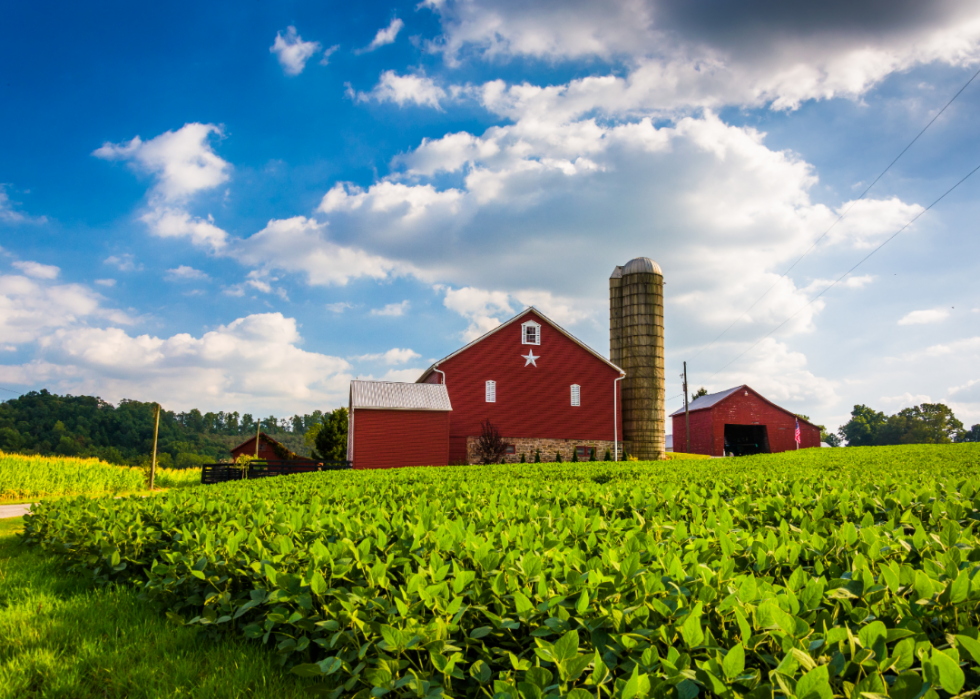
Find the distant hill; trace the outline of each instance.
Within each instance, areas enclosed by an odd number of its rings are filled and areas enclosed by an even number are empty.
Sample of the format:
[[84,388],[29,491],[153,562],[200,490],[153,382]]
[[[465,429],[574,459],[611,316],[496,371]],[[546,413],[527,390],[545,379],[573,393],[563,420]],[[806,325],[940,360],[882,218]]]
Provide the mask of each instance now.
[[[0,403],[0,451],[48,455],[95,456],[113,463],[135,465],[149,459],[152,451],[154,404],[124,399],[116,406],[97,397],[52,394],[43,389]],[[163,467],[187,467],[230,458],[230,449],[256,433],[256,418],[248,413],[241,415],[237,412],[202,412],[196,409],[186,412],[161,411],[157,458]],[[278,440],[294,452],[308,457],[310,450],[303,442],[304,433],[323,416],[319,410],[311,414],[286,418],[269,417],[260,419],[262,431]]]

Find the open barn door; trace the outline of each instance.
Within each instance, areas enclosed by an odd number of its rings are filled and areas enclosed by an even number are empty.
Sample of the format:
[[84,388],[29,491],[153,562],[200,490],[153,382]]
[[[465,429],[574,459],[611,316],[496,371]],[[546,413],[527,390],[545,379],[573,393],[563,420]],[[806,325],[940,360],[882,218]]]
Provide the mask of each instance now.
[[765,453],[771,453],[766,425],[748,425],[726,424],[724,429],[725,445],[725,453],[737,456]]

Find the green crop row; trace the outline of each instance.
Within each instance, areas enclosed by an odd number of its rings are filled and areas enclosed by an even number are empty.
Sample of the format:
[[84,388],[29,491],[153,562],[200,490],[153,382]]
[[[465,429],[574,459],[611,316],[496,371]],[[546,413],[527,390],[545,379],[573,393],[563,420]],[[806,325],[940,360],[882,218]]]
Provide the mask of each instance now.
[[64,554],[70,566],[102,582],[130,581],[181,623],[236,631],[271,646],[295,673],[312,677],[312,688],[331,697],[442,696],[541,699],[545,697],[796,697],[800,699],[948,697],[980,684],[980,552],[976,524],[980,511],[980,445],[807,450],[774,456],[698,461],[513,465],[319,473],[183,490],[148,499],[58,501],[37,505],[25,524],[27,541]]

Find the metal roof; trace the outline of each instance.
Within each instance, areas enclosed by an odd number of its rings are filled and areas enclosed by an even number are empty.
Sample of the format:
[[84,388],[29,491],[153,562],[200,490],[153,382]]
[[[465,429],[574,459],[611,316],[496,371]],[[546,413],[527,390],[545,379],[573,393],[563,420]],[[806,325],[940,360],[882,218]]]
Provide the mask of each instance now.
[[645,257],[639,257],[631,260],[623,267],[622,274],[627,275],[637,273],[654,273],[662,275],[662,271],[658,264],[649,258]]
[[356,409],[383,409],[406,410],[452,411],[447,389],[444,385],[436,384],[392,382],[359,380],[351,380],[351,408]]
[[[688,407],[689,411],[699,410],[709,408],[713,406],[739,390],[747,388],[744,384],[724,391],[699,397],[690,403]],[[684,414],[684,409],[682,408],[671,414],[670,417]]]

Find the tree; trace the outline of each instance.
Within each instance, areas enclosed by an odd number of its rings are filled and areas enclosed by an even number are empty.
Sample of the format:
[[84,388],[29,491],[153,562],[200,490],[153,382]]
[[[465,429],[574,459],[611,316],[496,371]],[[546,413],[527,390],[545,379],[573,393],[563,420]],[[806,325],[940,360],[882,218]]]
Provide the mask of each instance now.
[[346,407],[340,407],[322,417],[320,427],[316,432],[314,439],[315,451],[315,457],[323,460],[338,461],[347,460],[348,438],[348,411]]
[[849,422],[840,427],[838,433],[841,438],[846,441],[848,446],[872,446],[877,444],[878,431],[884,424],[886,420],[884,413],[875,411],[864,405],[854,405]]
[[975,443],[980,442],[980,424],[975,424],[969,429],[962,432],[958,441],[963,442],[973,442]]
[[701,387],[692,395],[691,399],[692,401],[700,397],[710,395],[705,387]]
[[498,463],[504,455],[506,450],[506,446],[499,432],[487,417],[481,424],[481,434],[476,443],[476,455],[482,464],[489,464]]
[[826,433],[821,435],[821,440],[827,444],[832,447],[837,447],[841,446],[841,440],[837,434],[833,433]]

